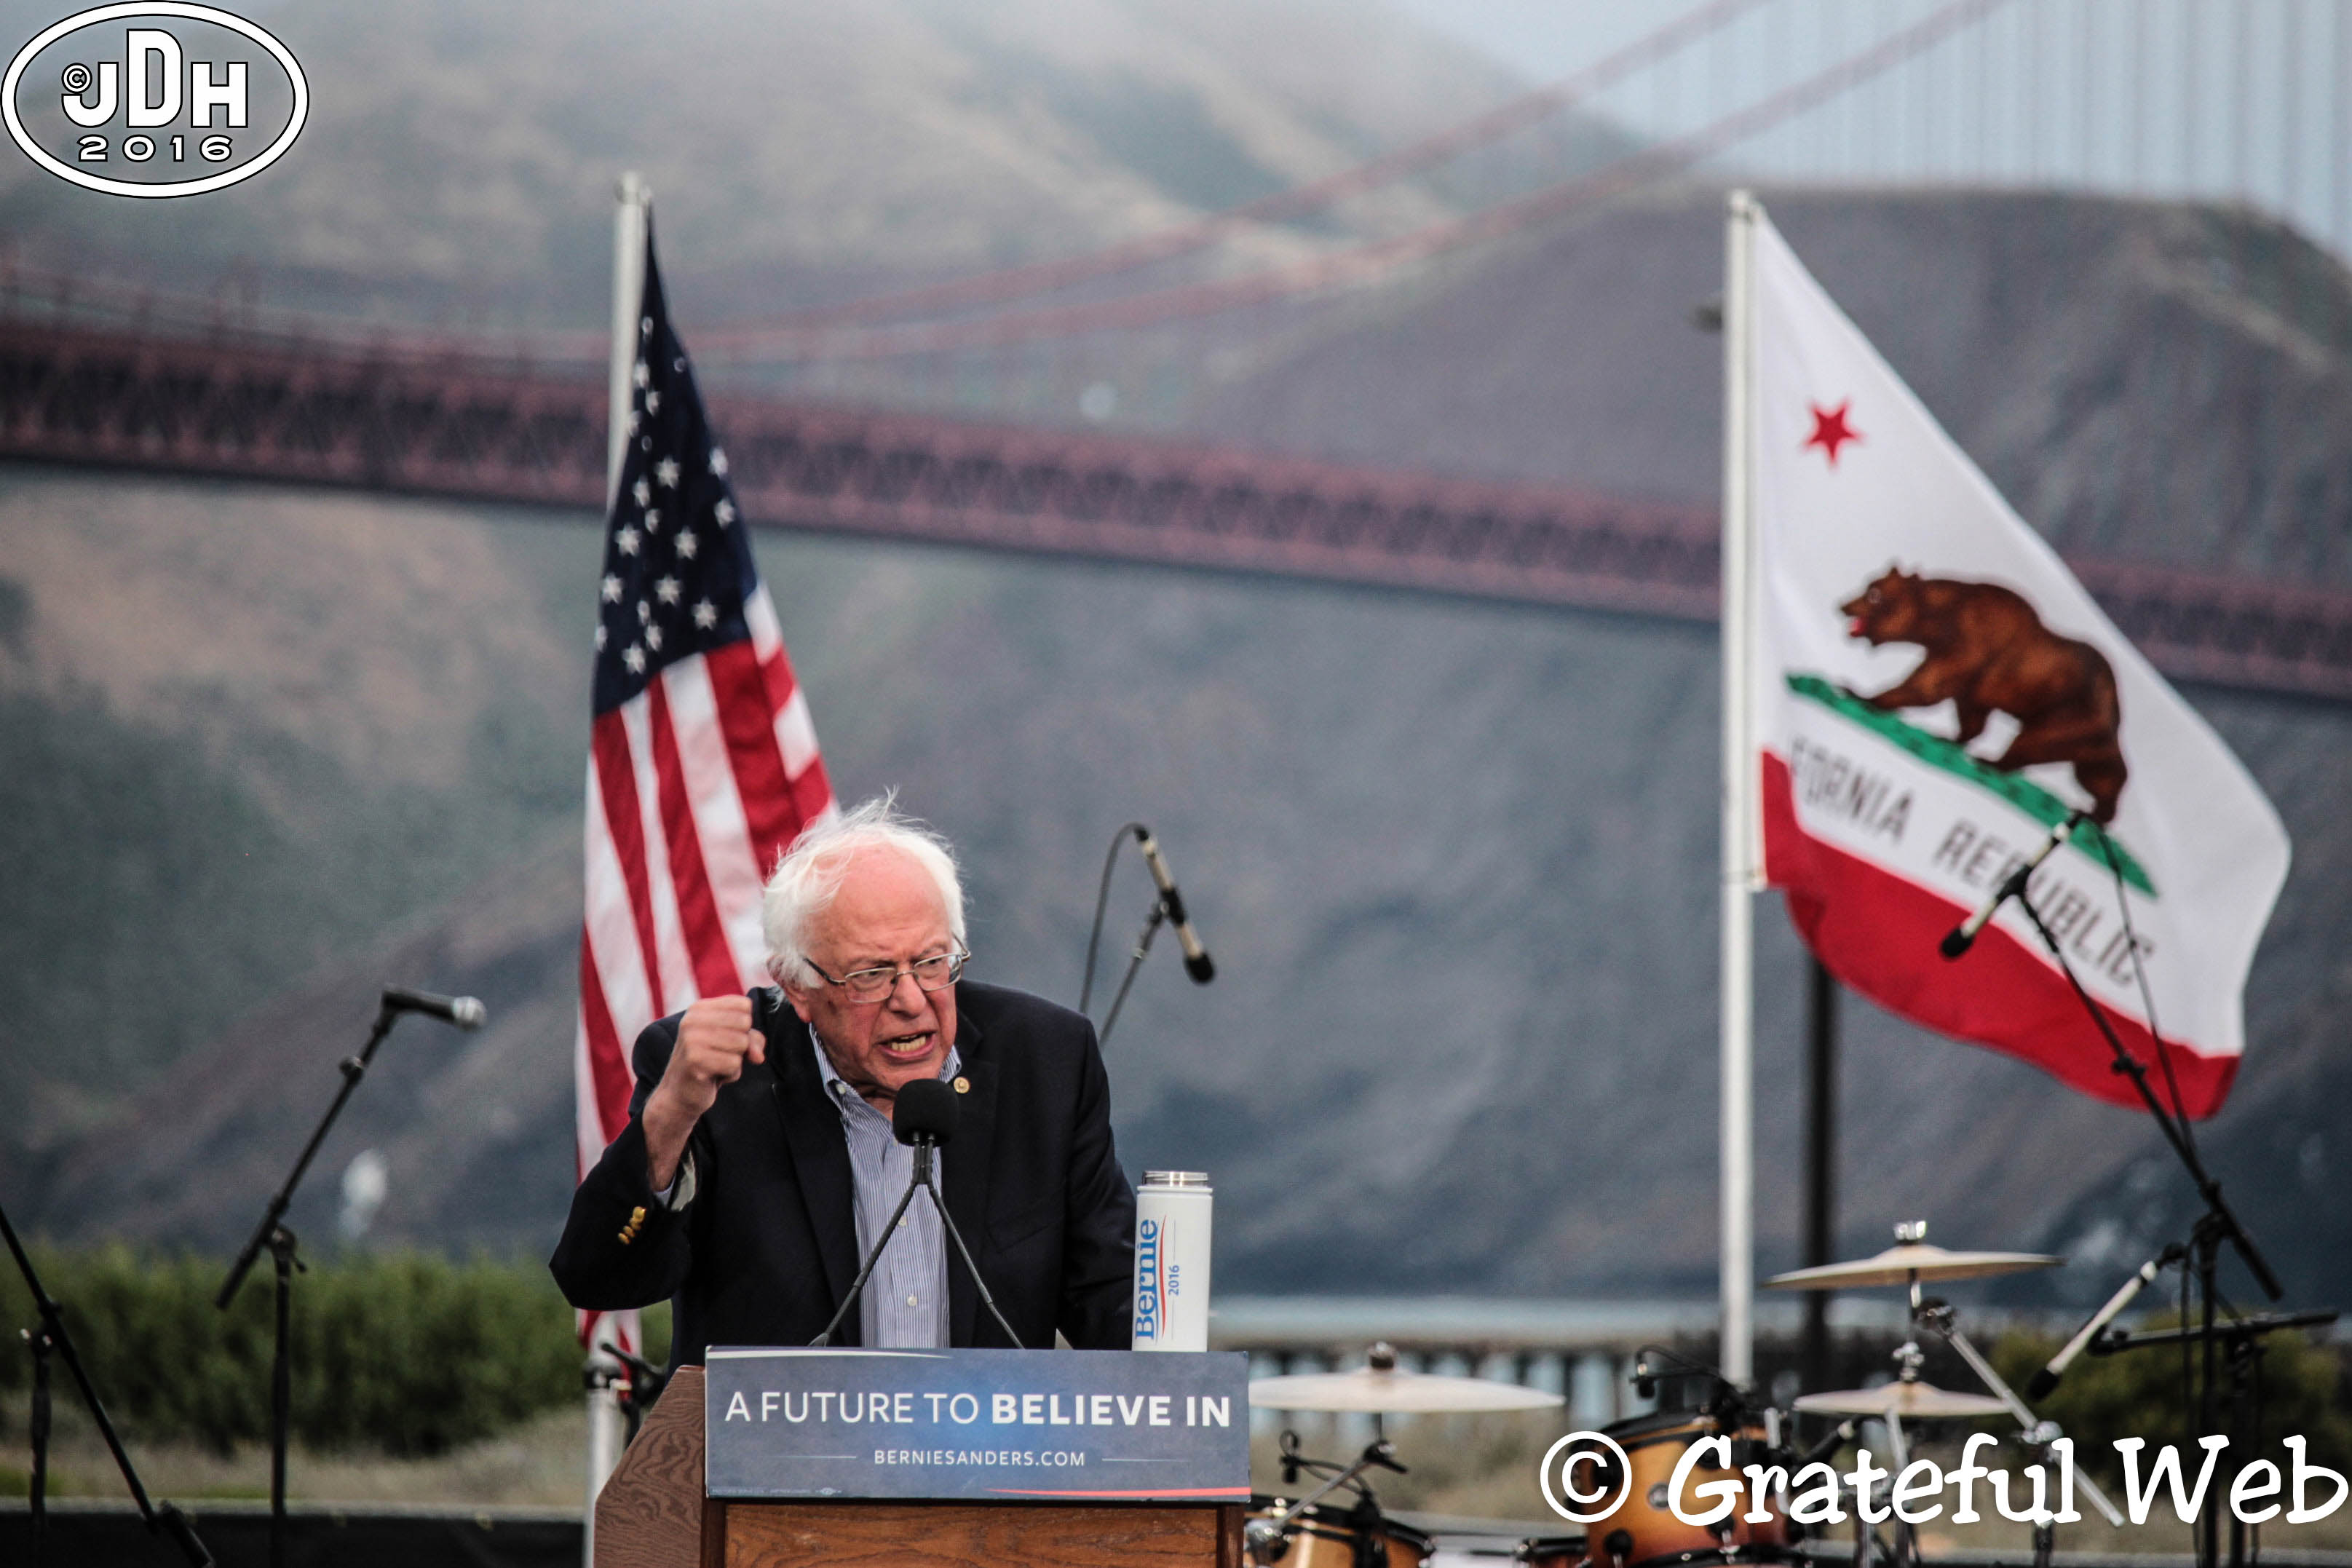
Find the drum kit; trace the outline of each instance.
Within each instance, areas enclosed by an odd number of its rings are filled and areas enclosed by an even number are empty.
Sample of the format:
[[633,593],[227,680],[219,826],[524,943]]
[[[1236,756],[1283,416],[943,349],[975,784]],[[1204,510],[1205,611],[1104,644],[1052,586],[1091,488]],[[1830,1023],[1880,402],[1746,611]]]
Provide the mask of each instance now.
[[[1884,1425],[1892,1458],[1881,1493],[1909,1461],[1910,1426],[1943,1420],[2011,1416],[2021,1444],[2045,1460],[2059,1428],[2037,1418],[1960,1330],[1953,1307],[1923,1293],[1928,1284],[2056,1267],[2063,1259],[2042,1254],[1951,1251],[1926,1243],[1924,1222],[1896,1226],[1896,1245],[1870,1258],[1782,1273],[1765,1281],[1769,1288],[1798,1289],[1906,1288],[1913,1334],[1895,1352],[1895,1376],[1875,1386],[1801,1395],[1793,1413],[1838,1418],[1836,1428],[1810,1449],[1799,1450],[1781,1411],[1759,1405],[1717,1373],[1653,1346],[1636,1359],[1633,1378],[1646,1394],[1663,1385],[1675,1392],[1656,1409],[1601,1428],[1621,1452],[1629,1480],[1611,1455],[1588,1473],[1601,1497],[1617,1500],[1581,1534],[1521,1539],[1510,1561],[1535,1568],[1686,1568],[1690,1565],[1801,1562],[1805,1525],[1786,1516],[1787,1493],[1755,1500],[1716,1526],[1686,1524],[1669,1507],[1668,1479],[1695,1444],[1727,1437],[1732,1474],[1753,1463],[1791,1473],[1836,1451],[1868,1420]],[[1252,1405],[1274,1410],[1370,1415],[1374,1438],[1351,1463],[1308,1458],[1293,1431],[1281,1434],[1285,1486],[1310,1477],[1320,1483],[1298,1497],[1255,1497],[1244,1540],[1248,1557],[1265,1568],[1423,1568],[1436,1550],[1430,1536],[1384,1514],[1365,1476],[1373,1469],[1406,1472],[1380,1423],[1385,1415],[1496,1413],[1559,1407],[1563,1396],[1496,1381],[1416,1373],[1401,1367],[1388,1344],[1374,1344],[1365,1367],[1346,1372],[1265,1377],[1250,1384]],[[1920,1379],[1923,1331],[1951,1346],[1987,1388],[1983,1394],[1941,1389]],[[1868,1568],[1874,1557],[1899,1568],[1915,1563],[1917,1544],[1897,1514],[1889,1543],[1856,1519],[1854,1564]],[[2122,1516],[2085,1477],[2076,1480],[2084,1494],[2115,1525]],[[2034,1527],[2035,1563],[2046,1568],[2053,1545],[2051,1524]]]
[[[1395,1350],[1384,1342],[1371,1346],[1366,1367],[1347,1372],[1279,1376],[1255,1380],[1249,1384],[1252,1406],[1295,1412],[1369,1415],[1374,1423],[1374,1438],[1350,1464],[1313,1458],[1301,1452],[1295,1431],[1282,1435],[1282,1464],[1286,1486],[1311,1476],[1322,1483],[1297,1499],[1255,1497],[1244,1537],[1250,1561],[1268,1568],[1419,1568],[1433,1552],[1432,1539],[1409,1526],[1384,1517],[1364,1474],[1376,1468],[1406,1474],[1381,1423],[1389,1415],[1497,1413],[1558,1407],[1564,1396],[1502,1382],[1420,1373],[1398,1367]],[[1354,1494],[1353,1505],[1341,1508],[1326,1500],[1345,1489]]]
[[[1925,1242],[1926,1222],[1910,1222],[1895,1226],[1896,1245],[1868,1258],[1790,1271],[1764,1281],[1769,1288],[1807,1289],[1905,1286],[1914,1334],[1893,1352],[1899,1372],[1894,1381],[1871,1388],[1802,1395],[1793,1401],[1796,1412],[1844,1417],[1830,1440],[1832,1447],[1851,1436],[1855,1422],[1866,1418],[1885,1423],[1891,1456],[1887,1487],[1910,1461],[1905,1422],[2008,1415],[2017,1423],[2018,1441],[2045,1464],[2061,1428],[2037,1417],[1959,1328],[1955,1308],[1923,1292],[1926,1284],[2058,1267],[2064,1259],[2046,1254],[1948,1251]],[[1924,1356],[1916,1335],[1924,1330],[1951,1346],[1990,1393],[1981,1394],[1939,1389],[1918,1378]],[[1896,1512],[1890,1559],[1901,1568],[1916,1560],[1912,1526]],[[2036,1568],[2048,1568],[2054,1544],[2053,1523],[2047,1517],[2034,1525],[2033,1546]],[[2082,1490],[2112,1526],[2121,1527],[2124,1516],[2088,1477],[2078,1479]],[[1874,1544],[1868,1527],[1856,1521],[1855,1568],[1865,1568]]]

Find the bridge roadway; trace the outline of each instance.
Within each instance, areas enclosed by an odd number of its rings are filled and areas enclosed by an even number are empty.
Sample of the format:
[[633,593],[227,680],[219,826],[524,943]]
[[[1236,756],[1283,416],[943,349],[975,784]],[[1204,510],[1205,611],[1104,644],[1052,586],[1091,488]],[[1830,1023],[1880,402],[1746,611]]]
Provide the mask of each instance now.
[[[1615,499],[1559,486],[1496,484],[1286,458],[1242,449],[715,395],[709,400],[745,514],[770,526],[1257,573],[1693,620],[1714,618],[1717,602],[1717,521],[1713,510]],[[602,510],[605,389],[601,377],[493,360],[184,337],[13,317],[0,319],[0,458]],[[2271,581],[2075,556],[2069,562],[2124,631],[2166,672],[2179,679],[2332,700],[2352,700],[2352,595]]]

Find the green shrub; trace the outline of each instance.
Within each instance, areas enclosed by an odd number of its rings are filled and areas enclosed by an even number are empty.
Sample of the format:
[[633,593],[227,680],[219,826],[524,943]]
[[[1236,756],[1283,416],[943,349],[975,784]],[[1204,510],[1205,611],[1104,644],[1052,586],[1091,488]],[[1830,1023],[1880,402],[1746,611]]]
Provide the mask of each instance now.
[[[294,1280],[290,1425],[298,1440],[319,1448],[376,1447],[395,1455],[432,1454],[491,1435],[538,1412],[581,1397],[581,1358],[571,1312],[541,1265],[399,1254],[318,1263]],[[268,1439],[274,1283],[266,1254],[226,1313],[212,1305],[226,1267],[215,1258],[148,1256],[114,1247],[87,1250],[35,1249],[35,1261],[111,1415],[127,1430],[147,1438],[198,1440],[221,1448]],[[12,1267],[0,1279],[0,1322],[11,1330],[35,1321],[28,1295]],[[30,1356],[12,1346],[0,1346],[0,1390],[28,1385]],[[667,1309],[646,1313],[653,1360],[667,1353]],[[57,1397],[75,1401],[63,1368],[56,1368]]]
[[[2121,1473],[2113,1441],[2132,1436],[2147,1438],[2152,1449],[2169,1444],[2183,1446],[2185,1458],[2195,1458],[2189,1431],[2195,1414],[2183,1405],[2182,1356],[2178,1346],[2154,1346],[2111,1356],[2083,1355],[2073,1363],[2057,1389],[2036,1407],[2038,1414],[2059,1423],[2075,1442],[2078,1463],[2100,1479],[2113,1482]],[[2339,1350],[2288,1330],[2267,1337],[2263,1367],[2262,1456],[2284,1464],[2284,1436],[2307,1437],[2311,1462],[2352,1471],[2352,1373]],[[2060,1347],[2060,1340],[2010,1332],[1994,1345],[1991,1358],[2001,1375],[2021,1390]],[[2228,1373],[2217,1371],[2215,1420],[2225,1430],[2229,1420]],[[2167,1327],[2168,1319],[2147,1326]]]

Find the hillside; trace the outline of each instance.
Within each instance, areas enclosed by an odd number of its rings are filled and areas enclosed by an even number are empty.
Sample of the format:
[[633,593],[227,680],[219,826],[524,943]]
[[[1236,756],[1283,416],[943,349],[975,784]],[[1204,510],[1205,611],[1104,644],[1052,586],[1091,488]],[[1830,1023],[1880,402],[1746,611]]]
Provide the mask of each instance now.
[[[268,11],[309,73],[315,110],[298,150],[262,178],[194,202],[93,200],[12,156],[0,162],[0,254],[10,265],[152,284],[174,293],[414,321],[575,328],[604,321],[611,177],[634,163],[656,184],[673,274],[698,310],[772,311],[877,281],[1083,250],[1326,172],[1491,104],[1517,84],[1388,13],[1301,0],[992,0],[986,5],[896,0],[855,8],[722,3],[665,13],[612,4],[372,6],[313,0]],[[515,534],[450,537],[432,510],[381,542],[351,526],[369,503],[134,484],[57,501],[0,496],[0,701],[15,767],[5,771],[9,883],[52,890],[0,914],[0,1092],[31,1108],[0,1140],[0,1165],[105,1118],[120,1095],[331,954],[391,934],[570,818],[583,730],[573,593],[518,611],[545,584],[505,556]],[[1234,259],[1424,220],[1448,198],[1411,185],[1349,205],[1333,230],[1254,236]],[[0,0],[0,25],[28,36],[53,14]],[[278,541],[260,572],[238,519]],[[47,1041],[96,1032],[84,1048],[51,1055]],[[160,965],[175,975],[169,992],[139,982]]]
[[[1794,250],[2022,514],[2063,549],[2293,579],[2352,583],[2352,273],[2302,237],[2246,211],[2070,195],[1979,191],[1766,191],[1759,194]],[[1547,479],[1711,504],[1719,492],[1720,339],[1692,330],[1692,308],[1721,295],[1721,194],[1689,188],[1660,192],[1456,263],[1352,307],[1343,321],[1269,339],[1221,378],[1202,378],[1181,423],[1192,433],[1353,460]]]
[[[1710,627],[1256,580],[766,533],[758,542],[837,788],[853,798],[893,784],[965,847],[981,974],[1071,1000],[1103,841],[1131,816],[1160,831],[1221,966],[1206,990],[1156,958],[1110,1049],[1124,1162],[1208,1167],[1218,1180],[1221,1288],[1432,1292],[1705,1291],[1713,1277],[1716,647]],[[336,1233],[337,1178],[362,1149],[385,1158],[392,1190],[363,1241],[542,1251],[572,1180],[570,1058],[593,519],[557,513],[0,467],[0,1187],[19,1221],[58,1236],[233,1247],[324,1103],[384,981],[482,994],[494,1020],[478,1037],[404,1023],[324,1154],[294,1224],[318,1246]],[[625,163],[651,175],[682,321],[714,321],[1131,237],[1330,169],[1496,102],[1518,86],[1380,12],[1317,0],[889,0],[856,8],[729,3],[661,13],[611,5],[381,7],[317,0],[270,14],[310,67],[320,110],[298,157],[207,203],[101,203],[0,164],[0,226],[25,262],[205,290],[266,276],[271,299],[394,319],[577,326],[603,321],[610,176]],[[1797,249],[2033,522],[2069,548],[2339,584],[2352,569],[2352,289],[2329,258],[2245,214],[2076,198],[1952,192],[1767,195]],[[1402,274],[1330,306],[1282,307],[1106,351],[1125,421],[1287,451],[1706,501],[1717,492],[1717,341],[1687,322],[1719,286],[1718,195],[1689,187]],[[1852,1005],[1845,1087],[1846,1248],[1875,1248],[1891,1221],[1925,1214],[1954,1245],[2050,1246],[2080,1260],[2047,1288],[2078,1301],[2182,1223],[2178,1184],[2142,1123],[1990,1054],[1932,1040]],[[2352,1221],[2324,1202],[2348,1162],[2352,707],[2191,690],[2280,805],[2297,860],[2248,993],[2252,1045],[2234,1102],[2204,1135],[2214,1163],[2304,1299],[2352,1295]],[[1794,1258],[1800,956],[1769,900],[1759,922],[1761,1261]],[[1480,195],[1475,166],[1231,244],[1210,268],[1306,253],[1454,211]],[[1608,142],[1607,128],[1565,122],[1552,174]],[[881,391],[963,400],[954,375],[929,368]],[[1129,866],[1110,931],[1123,943],[1146,901]]]
[[[1221,964],[1214,986],[1192,989],[1164,956],[1146,976],[1110,1049],[1124,1161],[1206,1166],[1220,1183],[1220,1276],[1236,1289],[1558,1291],[1704,1289],[1713,1256],[1713,637],[1700,628],[1292,585],[766,535],[760,540],[840,789],[854,795],[893,783],[966,849],[982,973],[1069,999],[1100,845],[1128,816],[1149,819],[1170,848]],[[386,941],[346,948],[181,1060],[109,1127],[45,1165],[38,1222],[57,1231],[231,1246],[329,1093],[382,980],[479,992],[496,1020],[479,1037],[405,1024],[326,1153],[298,1229],[330,1236],[338,1173],[361,1148],[379,1149],[394,1179],[374,1237],[539,1249],[551,1235],[568,1183],[570,990],[578,892],[569,828],[560,826]],[[1950,1239],[2063,1248],[2146,1226],[2167,1193],[2139,1123],[1984,1051],[1929,1041],[1857,1005],[1850,1009],[1846,1216],[1852,1247],[1916,1210]],[[2254,1045],[2237,1104],[2208,1133],[2252,1222],[2286,1251],[2327,1171],[2345,1103],[2338,1037],[2347,977],[2326,954],[2352,920],[2339,789],[2352,754],[2352,711],[2194,693],[2270,790],[2297,838],[2299,861],[2251,993]],[[446,552],[440,536],[471,533],[490,560],[533,561],[544,593],[510,595],[508,634],[557,637],[587,584],[588,531],[427,515],[413,503],[341,503],[350,535],[390,554]],[[1788,1260],[1795,1226],[1800,963],[1784,921],[1762,918],[1760,1111],[1765,1261]],[[37,502],[70,513],[113,487],[102,479],[43,479],[16,488],[12,534]],[[461,647],[483,630],[462,605],[403,605],[400,619]],[[261,515],[227,534],[264,574],[301,531]],[[2352,1253],[2338,1245],[2283,1260],[2304,1290],[2324,1291]],[[1114,932],[1140,917],[1145,894],[1131,868],[1114,901]],[[356,613],[312,643],[377,636]],[[28,590],[37,631],[55,603],[37,581]]]
[[486,529],[479,516],[410,507],[389,530],[375,502],[205,486],[64,479],[21,468],[0,472],[0,602],[12,606],[0,642],[0,702],[10,766],[0,770],[0,878],[10,889],[0,920],[0,1096],[23,1109],[0,1141],[0,1166],[108,1117],[121,1095],[320,963],[440,906],[485,867],[511,858],[577,805],[576,773],[584,741],[585,672],[570,655],[575,618],[513,554],[546,521]]
[[[0,161],[0,226],[25,263],[53,269],[86,268],[234,302],[265,279],[264,302],[470,325],[599,329],[605,319],[612,182],[622,167],[643,170],[656,193],[665,237],[719,314],[772,314],[879,284],[1081,252],[1289,186],[1480,111],[1520,88],[1503,71],[1382,7],[1316,0],[877,0],[857,5],[725,0],[653,12],[613,0],[527,0],[488,7],[449,0],[388,7],[351,0],[304,0],[267,16],[306,68],[315,108],[297,150],[264,176],[197,203],[95,203],[17,158]],[[1449,211],[1446,191],[1423,183],[1368,195],[1302,229],[1257,233],[1228,247],[1228,259],[1292,255],[1349,234],[1387,232]],[[29,0],[5,0],[0,23],[28,37],[55,15]]]

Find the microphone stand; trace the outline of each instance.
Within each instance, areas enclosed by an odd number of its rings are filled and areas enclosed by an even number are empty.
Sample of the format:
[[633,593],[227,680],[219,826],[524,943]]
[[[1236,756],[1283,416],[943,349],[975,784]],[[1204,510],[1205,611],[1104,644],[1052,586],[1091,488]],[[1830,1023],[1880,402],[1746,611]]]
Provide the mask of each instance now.
[[[2210,1435],[2213,1427],[2212,1394],[2216,1344],[2224,1335],[2216,1328],[2219,1258],[2225,1244],[2237,1252],[2262,1289],[2272,1301],[2283,1298],[2284,1289],[2254,1242],[2222,1198],[2220,1184],[2207,1172],[2186,1130],[2186,1112],[2167,1110],[2147,1081],[2147,1068],[2126,1049],[2099,1003],[2087,991],[2024,887],[2014,894],[2018,903],[2113,1053],[2113,1071],[2128,1077],[2204,1201],[2205,1211],[2193,1225],[2189,1242],[2190,1268],[2200,1299],[2200,1324],[2195,1338],[2202,1343],[2202,1372],[2198,1385],[2195,1416],[2197,1436]],[[2199,1560],[2207,1568],[2214,1568],[2220,1560],[2219,1517],[2210,1500],[2200,1527]],[[2237,1533],[2233,1531],[2232,1563],[2242,1562]],[[2156,1051],[2167,1047],[2150,1029]]]
[[[2019,889],[2015,899],[2108,1046],[2114,1058],[2112,1071],[2130,1078],[2138,1094],[2183,1164],[2205,1203],[2208,1215],[2199,1223],[2203,1243],[2200,1254],[2200,1283],[2208,1288],[2208,1311],[2211,1309],[2210,1280],[2221,1242],[2226,1241],[2237,1251],[2266,1295],[2274,1301],[2284,1295],[2283,1288],[2251,1237],[2222,1198],[2219,1183],[2209,1174],[2183,1130],[2185,1112],[2179,1120],[2163,1106],[2147,1081],[2147,1068],[2124,1046],[2099,1003],[2087,991],[2026,889]],[[2165,1048],[2160,1039],[2156,1040],[2157,1050]]]
[[882,1230],[849,1289],[824,1329],[811,1342],[812,1348],[829,1346],[849,1308],[859,1300],[881,1255],[896,1233],[899,1222],[918,1190],[926,1192],[976,1286],[980,1299],[1013,1349],[1024,1348],[996,1304],[936,1185],[933,1169],[933,1152],[940,1142],[930,1134],[918,1133],[909,1142],[914,1152],[914,1170],[910,1183]]
[[1375,1465],[1405,1475],[1407,1468],[1396,1459],[1394,1447],[1381,1429],[1380,1413],[1374,1413],[1375,1437],[1352,1463],[1343,1468],[1298,1454],[1296,1433],[1284,1432],[1282,1462],[1287,1482],[1295,1482],[1300,1470],[1334,1471],[1322,1484],[1271,1517],[1249,1521],[1244,1532],[1244,1550],[1253,1563],[1272,1564],[1286,1554],[1301,1514],[1344,1485],[1355,1485],[1360,1496],[1377,1510],[1377,1503],[1369,1488],[1357,1479]]
[[[2336,1310],[2322,1309],[2291,1313],[2253,1313],[2214,1324],[2209,1309],[2205,1325],[2142,1331],[2110,1331],[2091,1340],[2086,1346],[2088,1354],[2104,1357],[2134,1350],[2172,1344],[2202,1346],[2209,1366],[2217,1342],[2226,1353],[2231,1378],[2230,1401],[2233,1433],[2249,1404],[2253,1411],[2252,1446],[2260,1449],[2263,1337],[2277,1331],[2332,1324],[2341,1316]],[[2247,1526],[2232,1510],[2229,1561],[2242,1565],[2254,1560],[2248,1549]],[[2200,1524],[2202,1552],[2219,1561],[2218,1519],[2210,1509]],[[2210,1391],[2200,1389],[2200,1424],[2209,1406]]]
[[627,1375],[615,1381],[623,1391],[617,1397],[627,1426],[624,1447],[635,1440],[646,1414],[658,1399],[667,1383],[666,1372],[616,1344],[607,1344],[604,1349],[623,1364]]
[[[1131,821],[1118,827],[1106,853],[1087,952],[1077,1011],[1087,1013],[1094,983],[1097,950],[1099,944],[1112,877],[1120,846],[1131,837],[1139,841],[1148,835],[1143,824]],[[1171,917],[1165,896],[1156,893],[1144,927],[1130,952],[1129,963],[1097,1037],[1097,1046],[1107,1046],[1125,999],[1150,950],[1158,930]]]
[[1129,960],[1098,1037],[1098,1046],[1106,1045],[1115,1026],[1125,1000],[1150,950],[1156,933],[1168,918],[1167,905],[1163,899],[1155,898],[1146,922],[1129,955]]
[[211,1568],[214,1559],[185,1516],[171,1501],[152,1502],[85,1369],[66,1328],[58,1303],[47,1294],[5,1211],[0,1207],[0,1233],[26,1282],[40,1320],[38,1327],[23,1331],[36,1359],[30,1430],[33,1452],[29,1500],[32,1531],[32,1564],[39,1568],[46,1542],[46,1490],[50,1419],[50,1358],[53,1353],[64,1362],[121,1472],[150,1534],[167,1531],[193,1568]]
[[287,1568],[286,1477],[290,1420],[290,1310],[292,1273],[307,1269],[297,1256],[297,1237],[283,1222],[295,1191],[323,1141],[372,1063],[373,1056],[398,1019],[401,1011],[387,1001],[382,1005],[362,1053],[340,1063],[343,1083],[235,1262],[215,1300],[215,1309],[226,1311],[265,1247],[273,1258],[275,1276],[274,1337],[271,1392],[271,1510],[268,1560],[271,1568]]

